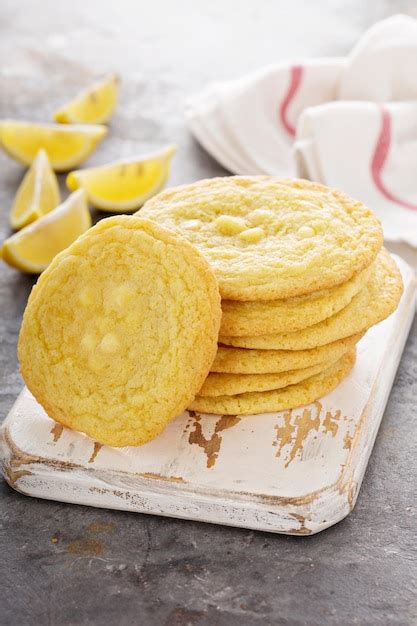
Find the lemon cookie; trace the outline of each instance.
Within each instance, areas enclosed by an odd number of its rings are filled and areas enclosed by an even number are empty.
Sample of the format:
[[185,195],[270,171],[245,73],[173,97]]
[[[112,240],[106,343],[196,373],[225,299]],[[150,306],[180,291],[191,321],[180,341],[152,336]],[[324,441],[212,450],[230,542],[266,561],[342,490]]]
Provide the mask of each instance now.
[[351,199],[339,192],[309,181],[260,176],[256,177],[229,177],[210,179],[164,191],[146,203],[141,214],[179,233],[200,249],[216,272],[222,298],[241,301],[281,299],[306,294],[340,285],[370,265],[376,256],[382,244],[382,228],[372,211],[359,202]]
[[240,301],[222,300],[222,316],[220,334],[224,336],[247,336],[292,332],[315,324],[335,314],[348,305],[351,300],[364,286],[369,279],[374,263],[348,281],[334,288],[317,292],[309,295],[279,300],[238,302]]
[[211,372],[224,373],[251,374],[279,373],[308,367],[322,363],[327,363],[335,361],[348,351],[352,349],[364,334],[359,334],[319,347],[307,350],[252,350],[241,348],[219,346],[216,356],[211,368]]
[[210,397],[197,396],[190,406],[191,410],[207,413],[230,415],[250,415],[270,412],[274,412],[297,407],[308,404],[332,391],[351,370],[355,361],[355,350],[347,353],[328,368],[320,373],[294,385],[281,389],[269,391],[246,393],[228,396]]
[[119,216],[103,220],[55,258],[32,291],[26,309],[20,334],[18,350],[22,374],[29,389],[51,417],[64,425],[85,433],[103,444],[121,446],[142,444],[156,437],[172,419],[190,404],[206,377],[216,352],[221,312],[219,292],[215,276],[205,259],[188,243],[153,222],[135,217]]
[[202,387],[197,395],[202,396],[210,396],[235,395],[248,392],[261,391],[266,391],[283,388],[287,386],[295,384],[312,376],[328,368],[331,363],[329,360],[309,367],[276,373],[266,374],[232,374],[211,372],[206,379]]
[[366,285],[352,300],[345,308],[333,316],[305,329],[289,333],[265,335],[249,337],[220,337],[219,341],[224,344],[238,347],[271,350],[304,350],[330,343],[359,332],[363,332],[384,319],[394,312],[397,307],[403,291],[403,285],[401,275],[395,262],[386,250],[382,250],[378,256],[374,272]]

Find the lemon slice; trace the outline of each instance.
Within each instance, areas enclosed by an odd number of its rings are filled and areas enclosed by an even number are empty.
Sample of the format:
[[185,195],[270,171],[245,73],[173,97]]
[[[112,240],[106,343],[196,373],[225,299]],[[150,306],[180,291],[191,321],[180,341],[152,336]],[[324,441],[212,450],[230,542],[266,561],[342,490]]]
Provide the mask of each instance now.
[[46,215],[25,227],[5,241],[0,251],[3,260],[13,267],[28,273],[39,273],[43,271],[57,254],[68,246],[91,226],[91,217],[87,205],[85,193],[81,190],[68,197],[66,201]]
[[59,205],[60,201],[60,195],[58,181],[50,165],[46,152],[41,149],[23,179],[18,189],[11,209],[10,218],[11,227],[16,230],[21,228],[34,221],[43,215],[46,214]]
[[91,154],[99,141],[107,134],[107,127],[99,125],[77,125],[43,124],[23,122],[12,120],[2,120],[0,124],[0,141],[3,148],[11,157],[26,165],[31,165],[41,147],[46,151],[54,171],[65,171],[77,166]]
[[104,211],[119,212],[137,209],[148,199],[160,191],[164,186],[169,174],[170,161],[176,149],[173,144],[164,150],[151,156],[118,161],[111,164],[99,167],[80,170],[69,173],[66,182],[69,189],[74,190],[81,187],[86,190],[89,202],[94,206]]
[[81,93],[74,99],[53,114],[53,118],[56,122],[63,123],[76,123],[99,124],[107,122],[113,113],[117,103],[118,91],[118,84],[119,80],[116,74],[112,74],[102,81],[95,84]]

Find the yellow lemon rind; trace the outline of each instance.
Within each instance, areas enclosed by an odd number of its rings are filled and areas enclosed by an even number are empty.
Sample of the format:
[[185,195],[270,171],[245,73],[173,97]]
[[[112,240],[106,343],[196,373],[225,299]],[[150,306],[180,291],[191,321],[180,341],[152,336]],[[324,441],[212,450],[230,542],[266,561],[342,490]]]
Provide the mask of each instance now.
[[[58,181],[54,172],[52,169],[45,151],[42,148],[38,153],[30,168],[25,174],[16,193],[10,214],[9,221],[11,226],[14,230],[18,230],[38,219],[60,204],[60,194]],[[29,176],[34,178],[34,195],[29,206],[24,211],[19,211],[19,200],[25,186],[31,183]],[[52,201],[48,207],[42,206],[42,193],[45,186],[49,186],[49,192],[52,197]]]
[[[84,90],[77,96],[55,112],[53,116],[54,121],[61,124],[106,124],[111,118],[117,105],[118,95],[118,88],[119,78],[117,74],[111,74],[110,76],[96,83]],[[103,112],[95,117],[92,117],[86,114],[92,108],[89,105],[89,99],[96,99],[103,95],[103,90],[107,90],[106,98],[107,102]]]
[[[45,149],[52,167],[55,172],[64,172],[76,167],[86,160],[92,153],[95,149],[98,143],[107,135],[108,131],[107,127],[100,125],[79,125],[43,124],[29,123],[12,120],[2,120],[0,123],[0,144],[3,149],[10,157],[26,166],[30,166],[41,148]],[[77,133],[84,137],[81,148],[76,152],[65,158],[54,157],[53,145],[57,140],[48,140],[48,132],[53,132],[57,134],[59,143],[62,143],[62,137],[69,133]],[[20,128],[23,132],[22,136],[27,137],[31,131],[36,132],[40,131],[44,136],[36,140],[34,149],[30,151],[33,154],[29,154],[19,146],[19,141],[11,141],[6,136],[7,127],[14,127]]]
[[169,177],[170,161],[176,150],[176,145],[170,145],[160,154],[138,159],[121,160],[110,164],[92,169],[96,172],[102,169],[104,177],[106,170],[125,164],[138,163],[138,164],[152,160],[160,160],[161,164],[161,175],[146,193],[142,193],[133,197],[129,200],[116,201],[114,200],[109,200],[104,197],[92,192],[89,188],[88,182],[89,170],[87,169],[73,171],[68,174],[66,180],[67,187],[72,191],[80,188],[84,188],[87,194],[88,199],[91,205],[103,211],[115,213],[135,211],[151,198],[163,189]]
[[[67,217],[70,212],[75,211],[80,219],[80,225],[78,235],[81,235],[91,227],[91,216],[84,197],[82,205],[78,202],[82,198],[71,199],[71,195],[67,200],[54,210],[41,217],[36,221],[23,228],[5,241],[0,250],[2,260],[11,266],[23,272],[30,274],[39,274],[47,268],[53,257],[47,263],[37,263],[19,253],[19,245],[25,238],[29,238],[33,232],[37,233],[46,226],[53,220]],[[62,250],[72,243],[74,239],[65,243],[56,253],[57,254]],[[84,196],[83,191],[79,193]],[[74,202],[73,206],[69,203]]]

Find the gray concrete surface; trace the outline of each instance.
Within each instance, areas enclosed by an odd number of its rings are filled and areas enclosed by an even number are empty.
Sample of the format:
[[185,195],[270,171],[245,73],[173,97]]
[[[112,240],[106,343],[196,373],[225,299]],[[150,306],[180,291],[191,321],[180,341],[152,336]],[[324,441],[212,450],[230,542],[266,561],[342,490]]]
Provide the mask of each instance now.
[[[295,538],[30,499],[14,492],[4,483],[0,482],[0,622],[1,626],[52,625],[250,625],[254,624],[323,625],[408,625],[417,623],[416,576],[416,468],[417,334],[415,325],[409,338],[356,508],[347,520],[315,537]],[[47,120],[55,107],[96,76],[116,69],[122,76],[122,97],[109,137],[89,161],[92,165],[175,141],[179,147],[170,181],[173,185],[225,172],[193,142],[186,130],[182,114],[184,97],[214,79],[233,77],[272,61],[297,55],[344,54],[371,22],[398,11],[417,15],[416,2],[346,0],[286,1],[164,1],[21,1],[2,0],[0,7],[0,116]],[[21,317],[32,280],[4,266],[0,267],[0,413],[5,417],[22,385],[14,353]],[[0,153],[0,238],[8,235],[7,214],[23,169]]]

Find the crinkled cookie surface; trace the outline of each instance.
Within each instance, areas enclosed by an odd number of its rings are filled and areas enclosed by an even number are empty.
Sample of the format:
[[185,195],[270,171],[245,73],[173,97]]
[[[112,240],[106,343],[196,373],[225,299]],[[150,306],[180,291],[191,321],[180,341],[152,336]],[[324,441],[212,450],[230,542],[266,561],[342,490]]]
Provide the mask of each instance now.
[[383,238],[380,224],[372,211],[359,202],[351,199],[339,192],[318,184],[302,180],[267,177],[238,177],[231,176],[200,181],[196,183],[167,190],[149,200],[141,210],[141,216],[151,219],[180,234],[196,246],[208,260],[216,273],[222,298],[239,301],[280,299],[306,294],[340,285],[370,265],[381,247]]
[[153,222],[134,217],[121,216],[104,219],[53,260],[32,291],[23,319],[18,348],[22,374],[29,389],[51,417],[69,427],[84,432],[101,443],[118,446],[142,444],[157,436],[172,418],[183,411],[192,400],[204,381],[216,353],[221,312],[219,292],[215,276],[206,260],[188,243]]

